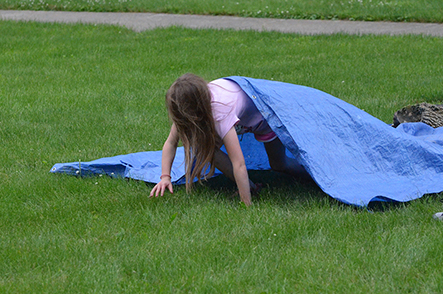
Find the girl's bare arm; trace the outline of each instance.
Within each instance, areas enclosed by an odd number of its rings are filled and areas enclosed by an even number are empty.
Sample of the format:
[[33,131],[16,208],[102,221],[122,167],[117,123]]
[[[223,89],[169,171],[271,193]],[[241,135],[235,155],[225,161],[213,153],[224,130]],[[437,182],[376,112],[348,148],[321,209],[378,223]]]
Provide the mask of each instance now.
[[248,207],[251,203],[251,199],[250,186],[248,174],[244,158],[237,135],[235,129],[231,128],[223,139],[223,142],[225,146],[230,160],[232,165],[233,176],[237,185],[241,199]]
[[162,177],[160,182],[156,185],[155,185],[150,194],[150,198],[155,195],[156,197],[164,195],[164,192],[167,188],[173,194],[173,187],[171,181],[171,176],[170,178],[172,164],[175,157],[177,147],[179,139],[178,135],[177,130],[174,124],[173,124],[170,132],[168,137],[163,146],[162,153]]

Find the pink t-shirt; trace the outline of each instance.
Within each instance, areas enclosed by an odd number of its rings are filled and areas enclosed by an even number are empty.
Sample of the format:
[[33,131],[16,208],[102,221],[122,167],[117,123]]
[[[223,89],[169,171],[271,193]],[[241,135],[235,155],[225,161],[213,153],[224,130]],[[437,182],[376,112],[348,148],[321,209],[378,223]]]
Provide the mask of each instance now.
[[224,79],[218,79],[209,83],[208,86],[212,96],[211,104],[215,123],[215,127],[217,132],[221,138],[224,138],[228,131],[234,126],[238,134],[242,134],[248,132],[253,132],[256,136],[273,134],[271,129],[249,96],[234,82]]

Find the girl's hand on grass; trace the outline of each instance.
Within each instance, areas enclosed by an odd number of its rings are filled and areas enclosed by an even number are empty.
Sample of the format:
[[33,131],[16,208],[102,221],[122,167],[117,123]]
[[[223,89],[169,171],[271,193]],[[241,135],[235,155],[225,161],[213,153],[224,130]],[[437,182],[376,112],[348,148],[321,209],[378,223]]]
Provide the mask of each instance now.
[[[250,185],[250,187],[251,195],[253,199],[259,199],[260,197],[260,195],[259,195],[263,187],[263,184],[259,183],[255,183],[255,185],[251,180]],[[230,197],[234,198],[239,197],[239,192],[238,190]]]
[[259,194],[263,187],[263,184],[259,183],[255,183],[254,185],[251,185],[251,196],[255,197],[253,198],[258,198],[260,197]]
[[169,177],[163,177],[159,183],[155,185],[153,189],[151,190],[150,197],[154,197],[153,196],[157,197],[160,196],[158,195],[163,196],[166,189],[168,189],[172,195],[173,191],[173,187],[171,181]]

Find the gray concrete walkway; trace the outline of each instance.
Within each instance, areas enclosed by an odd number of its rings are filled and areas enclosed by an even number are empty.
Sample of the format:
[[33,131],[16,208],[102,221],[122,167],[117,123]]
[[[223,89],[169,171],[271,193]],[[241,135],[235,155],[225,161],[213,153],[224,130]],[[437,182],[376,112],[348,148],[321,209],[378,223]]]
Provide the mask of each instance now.
[[443,37],[443,24],[421,23],[364,22],[356,21],[338,21],[304,20],[265,19],[255,18],[247,18],[224,16],[180,15],[168,14],[140,13],[105,13],[83,12],[37,11],[26,11],[0,10],[0,19],[22,21],[54,22],[65,23],[94,23],[116,25],[121,25],[138,32],[159,27],[180,26],[191,28],[205,28],[224,29],[270,31],[275,31],[289,33],[296,33],[309,35],[342,33],[349,34],[379,34],[393,35],[410,34]]

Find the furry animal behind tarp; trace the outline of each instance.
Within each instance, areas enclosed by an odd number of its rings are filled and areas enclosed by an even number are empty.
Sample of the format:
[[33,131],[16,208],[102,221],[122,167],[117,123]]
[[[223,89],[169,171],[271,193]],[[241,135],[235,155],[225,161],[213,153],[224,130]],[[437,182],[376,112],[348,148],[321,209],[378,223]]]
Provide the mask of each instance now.
[[422,103],[414,105],[407,106],[397,111],[394,115],[392,127],[396,127],[402,123],[409,122],[422,122],[427,124],[435,128],[443,126],[443,104],[437,105],[426,103]]

